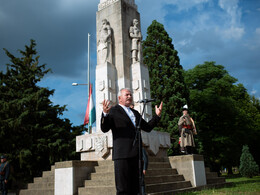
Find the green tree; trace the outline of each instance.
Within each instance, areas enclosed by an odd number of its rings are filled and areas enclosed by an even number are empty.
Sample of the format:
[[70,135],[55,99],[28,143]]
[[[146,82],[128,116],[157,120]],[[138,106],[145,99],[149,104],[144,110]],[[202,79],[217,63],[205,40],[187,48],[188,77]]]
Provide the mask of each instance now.
[[4,49],[12,64],[7,64],[6,72],[0,71],[0,139],[1,147],[0,151],[7,153],[16,173],[16,177],[30,179],[34,176],[40,175],[43,170],[49,169],[50,165],[57,161],[66,160],[76,157],[75,150],[75,134],[81,134],[83,127],[72,127],[70,121],[61,117],[66,108],[65,106],[53,105],[49,98],[54,94],[54,90],[50,90],[44,87],[40,87],[36,84],[51,70],[45,68],[45,64],[39,66],[39,56],[36,56],[37,53],[35,48],[36,44],[34,40],[31,40],[30,46],[25,46],[25,51],[19,50],[20,57],[16,57],[8,51]]
[[190,95],[191,109],[196,112],[195,119],[196,125],[198,129],[198,141],[199,139],[198,149],[199,153],[204,155],[206,162],[210,164],[214,170],[218,171],[221,165],[227,167],[231,173],[231,167],[239,164],[240,151],[243,145],[246,144],[255,143],[254,148],[260,145],[256,142],[256,138],[259,134],[259,113],[256,108],[252,103],[251,99],[246,90],[242,84],[234,84],[238,81],[234,77],[230,76],[222,65],[216,65],[215,62],[206,62],[203,64],[195,67],[185,72],[185,81],[190,91]]
[[159,126],[156,130],[170,132],[174,148],[173,152],[178,152],[177,145],[178,147],[178,125],[177,127],[178,120],[181,115],[182,108],[187,102],[188,95],[188,91],[184,83],[183,70],[182,66],[180,64],[180,60],[178,56],[178,53],[175,49],[171,39],[168,34],[165,30],[163,25],[154,20],[147,30],[147,36],[142,45],[143,49],[143,58],[144,64],[148,65],[150,79],[151,93],[151,97],[157,100],[153,105],[154,110],[154,105],[159,104],[162,100],[164,103],[164,108]]
[[245,176],[246,177],[250,177],[250,178],[254,176],[258,175],[259,171],[259,168],[249,150],[249,147],[246,145],[244,145],[242,151],[242,153],[240,159],[240,164],[239,168],[241,175]]

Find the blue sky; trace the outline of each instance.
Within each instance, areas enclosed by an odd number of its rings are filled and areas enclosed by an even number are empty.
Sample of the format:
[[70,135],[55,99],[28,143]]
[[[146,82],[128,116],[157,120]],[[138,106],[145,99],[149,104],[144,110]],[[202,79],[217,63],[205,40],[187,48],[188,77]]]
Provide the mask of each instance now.
[[[91,81],[94,83],[96,58],[96,13],[99,0],[0,0],[0,70],[4,70],[8,60],[2,48],[6,48],[15,55],[18,55],[17,49],[24,49],[24,45],[29,44],[29,39],[35,39],[41,64],[46,63],[48,68],[51,68],[53,73],[46,76],[40,85],[55,90],[55,94],[51,98],[54,104],[67,105],[68,110],[63,117],[69,118],[74,125],[79,125],[83,123],[87,102],[87,86],[72,87],[72,82],[87,83],[87,34],[91,33]],[[218,64],[224,65],[229,72],[233,76],[248,89],[249,93],[259,98],[260,92],[260,0],[135,0],[141,15],[141,24],[142,32],[145,38],[147,27],[155,20],[163,24],[171,38],[180,58],[181,63],[185,70],[192,68],[198,64],[202,64],[206,61],[214,61]]]

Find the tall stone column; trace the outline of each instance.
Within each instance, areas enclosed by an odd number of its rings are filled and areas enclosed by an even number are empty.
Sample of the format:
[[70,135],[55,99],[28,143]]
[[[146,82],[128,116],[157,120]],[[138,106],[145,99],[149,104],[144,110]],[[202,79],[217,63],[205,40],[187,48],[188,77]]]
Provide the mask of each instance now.
[[[104,91],[96,90],[97,106],[96,105],[97,113],[97,117],[99,119],[102,111],[101,101],[102,103],[101,97],[111,100],[113,104],[117,103],[117,93],[122,88],[130,88],[133,92],[133,98],[135,102],[141,99],[150,98],[149,74],[147,66],[142,63],[141,42],[142,36],[139,40],[133,37],[137,28],[140,33],[136,33],[141,36],[140,26],[139,23],[141,18],[134,0],[101,0],[98,7],[97,18],[97,40],[101,38],[101,33],[99,29],[102,25],[102,20],[107,20],[111,28],[113,45],[112,43],[112,67],[115,67],[115,73],[112,78],[116,78],[114,86],[113,84],[114,80],[108,78],[115,89],[109,91],[109,83],[103,82],[105,90]],[[100,74],[100,64],[98,63],[96,70],[96,83],[101,83],[103,79],[111,75]],[[150,104],[148,104],[145,113],[144,118],[148,121],[152,115],[152,110]],[[142,111],[142,105],[135,103],[135,107],[138,111]],[[100,131],[100,119],[97,122],[97,131]],[[137,58],[133,62],[133,53],[136,52]],[[139,21],[136,26],[132,23],[135,21]],[[97,62],[101,62],[99,58]]]
[[[142,63],[142,54],[141,45],[142,35],[140,25],[140,15],[137,10],[137,7],[134,0],[100,0],[96,14],[97,36],[97,55],[96,78],[96,133],[77,136],[76,151],[81,153],[81,160],[94,160],[111,159],[112,147],[113,147],[111,130],[105,134],[101,132],[100,125],[100,121],[102,110],[102,101],[106,99],[110,100],[112,105],[118,104],[117,92],[122,88],[130,88],[133,93],[133,99],[135,103],[135,108],[141,113],[143,105],[135,102],[141,99],[149,99],[150,95],[149,74],[147,66]],[[142,132],[143,144],[152,155],[166,155],[166,151],[170,146],[170,138],[168,133],[152,131],[150,134]],[[147,104],[143,118],[148,121],[152,116],[151,104]]]

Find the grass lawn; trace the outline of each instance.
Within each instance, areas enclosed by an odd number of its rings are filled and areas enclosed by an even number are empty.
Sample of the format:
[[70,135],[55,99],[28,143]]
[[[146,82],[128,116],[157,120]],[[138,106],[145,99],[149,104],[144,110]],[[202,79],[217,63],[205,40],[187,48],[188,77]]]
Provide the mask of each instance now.
[[233,185],[231,186],[215,189],[209,189],[200,191],[183,193],[181,194],[187,194],[185,195],[192,194],[208,195],[209,194],[222,195],[226,194],[231,195],[241,194],[242,195],[244,194],[249,195],[260,195],[260,176],[258,176],[251,178],[239,177],[227,178],[226,176],[226,181],[229,182],[233,182]]

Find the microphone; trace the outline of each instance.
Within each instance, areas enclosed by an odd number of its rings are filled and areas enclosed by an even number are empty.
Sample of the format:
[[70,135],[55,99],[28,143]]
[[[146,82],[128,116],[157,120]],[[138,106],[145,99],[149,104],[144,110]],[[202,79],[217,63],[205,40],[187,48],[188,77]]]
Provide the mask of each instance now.
[[137,103],[147,103],[152,102],[157,100],[154,99],[145,99],[137,101]]

